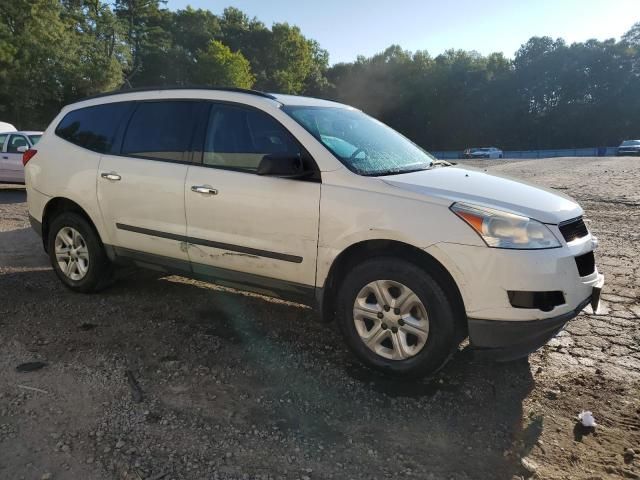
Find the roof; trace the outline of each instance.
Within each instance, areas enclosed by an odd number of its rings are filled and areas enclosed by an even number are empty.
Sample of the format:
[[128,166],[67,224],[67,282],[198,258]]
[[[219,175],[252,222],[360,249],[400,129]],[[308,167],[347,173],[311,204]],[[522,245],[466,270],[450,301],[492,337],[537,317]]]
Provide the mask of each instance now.
[[349,106],[337,102],[311,97],[283,94],[273,94],[275,99],[284,105],[297,106],[308,106],[348,108],[353,108]]
[[131,94],[147,93],[156,92],[154,93],[188,91],[200,91],[212,93],[219,92],[230,94],[241,94],[263,99],[267,100],[275,101],[282,105],[309,106],[317,106],[351,108],[346,105],[326,100],[308,97],[284,94],[270,93],[254,90],[231,87],[195,87],[157,87],[126,89],[116,90],[84,98],[72,103],[71,105],[101,98]]

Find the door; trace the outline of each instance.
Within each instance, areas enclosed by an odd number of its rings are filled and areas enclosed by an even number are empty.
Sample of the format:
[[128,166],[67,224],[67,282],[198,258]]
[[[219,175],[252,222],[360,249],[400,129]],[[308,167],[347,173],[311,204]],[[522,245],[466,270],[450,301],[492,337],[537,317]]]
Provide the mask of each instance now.
[[29,148],[29,143],[26,137],[21,134],[9,134],[8,138],[6,141],[6,147],[0,156],[1,163],[0,168],[3,172],[2,176],[8,181],[15,182],[24,182],[24,167],[22,163],[22,159],[24,151]]
[[5,152],[5,143],[8,138],[9,134],[0,134],[0,181],[9,181],[8,176],[8,157]]
[[[186,250],[186,229],[184,199],[184,189],[185,179],[192,154],[190,146],[196,134],[200,113],[207,105],[192,101],[171,100],[161,101],[137,102],[123,137],[120,155],[102,155],[99,167],[97,183],[98,200],[108,235],[118,255],[133,257],[147,263],[165,264],[175,268],[189,270],[188,256]],[[197,141],[202,145],[202,134]],[[204,125],[198,130],[204,131]]]
[[320,191],[319,173],[308,179],[287,179],[256,175],[258,164],[265,154],[290,155],[301,155],[308,169],[315,170],[314,162],[288,131],[272,117],[263,111],[248,107],[225,104],[213,104],[209,115],[202,163],[189,166],[186,183],[185,196],[189,258],[194,272],[217,277],[224,283],[280,296],[282,290],[301,292],[314,287],[317,251]]

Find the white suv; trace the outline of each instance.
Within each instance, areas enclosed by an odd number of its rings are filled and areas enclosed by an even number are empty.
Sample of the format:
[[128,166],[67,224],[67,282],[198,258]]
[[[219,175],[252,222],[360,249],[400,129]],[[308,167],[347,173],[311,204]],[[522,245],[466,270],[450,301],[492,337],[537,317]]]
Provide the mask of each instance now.
[[29,211],[33,226],[40,233],[58,278],[68,287],[79,292],[94,292],[108,283],[114,265],[132,263],[316,306],[327,321],[335,318],[353,352],[368,365],[394,374],[423,375],[439,369],[468,332],[471,345],[505,359],[523,356],[540,347],[590,302],[597,306],[603,279],[595,267],[593,251],[596,243],[584,225],[581,207],[568,197],[521,182],[439,162],[400,134],[354,108],[324,100],[231,89],[173,89],[109,94],[66,106],[45,132],[36,149],[24,155]]

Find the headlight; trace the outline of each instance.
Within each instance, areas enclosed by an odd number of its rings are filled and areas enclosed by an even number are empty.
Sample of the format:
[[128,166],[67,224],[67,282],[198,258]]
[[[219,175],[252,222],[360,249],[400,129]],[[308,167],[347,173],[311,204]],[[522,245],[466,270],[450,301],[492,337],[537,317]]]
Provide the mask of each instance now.
[[561,247],[560,243],[547,226],[535,220],[526,217],[488,208],[475,206],[459,203],[455,203],[451,206],[451,210],[477,232],[489,247],[512,249],[544,249]]

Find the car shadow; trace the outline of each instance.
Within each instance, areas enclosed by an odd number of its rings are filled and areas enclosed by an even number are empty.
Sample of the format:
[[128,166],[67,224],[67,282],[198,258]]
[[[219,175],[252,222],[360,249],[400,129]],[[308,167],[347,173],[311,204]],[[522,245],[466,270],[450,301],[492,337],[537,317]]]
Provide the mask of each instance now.
[[[50,266],[48,257],[44,251],[42,245],[42,240],[30,227],[0,232],[0,267],[29,268],[41,268]],[[2,197],[1,190],[0,191],[0,198]]]
[[[295,438],[304,438],[304,456],[318,455],[315,445],[324,445],[336,452],[335,462],[347,464],[365,452],[361,460],[382,470],[392,456],[400,459],[401,470],[433,473],[436,478],[479,478],[508,479],[524,473],[517,455],[528,453],[540,435],[544,418],[523,419],[522,403],[535,385],[527,360],[496,364],[476,360],[469,349],[461,349],[434,378],[407,380],[385,377],[362,366],[345,348],[335,325],[315,322],[312,310],[214,287],[209,284],[147,272],[132,272],[121,276],[117,284],[96,295],[73,294],[63,287],[51,271],[25,271],[0,275],[0,306],[17,311],[11,318],[0,319],[0,326],[6,338],[31,345],[51,364],[80,361],[84,368],[95,368],[96,359],[122,357],[130,369],[142,375],[142,386],[156,408],[152,414],[162,415],[163,408],[217,423],[228,422],[232,429],[258,425],[262,428],[277,429]],[[165,377],[173,367],[179,373],[180,385]],[[333,464],[322,470],[340,476],[346,473]],[[33,331],[48,339],[33,346]],[[78,318],[90,318],[90,323],[78,323]],[[31,306],[28,311],[17,307],[26,304]],[[0,232],[0,243],[7,241]]]
[[4,184],[0,183],[0,204],[11,204],[22,203],[26,202],[26,190],[24,185]]

